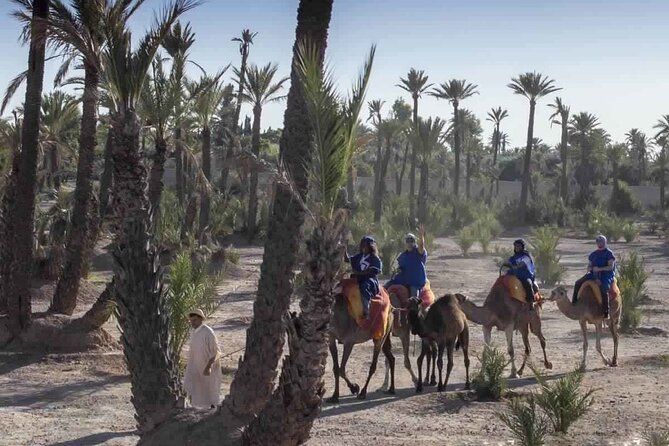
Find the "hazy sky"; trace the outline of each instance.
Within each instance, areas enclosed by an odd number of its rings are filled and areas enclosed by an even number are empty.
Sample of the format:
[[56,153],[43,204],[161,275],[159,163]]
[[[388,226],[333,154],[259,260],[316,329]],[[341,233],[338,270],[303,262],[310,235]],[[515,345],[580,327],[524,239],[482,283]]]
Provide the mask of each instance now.
[[[381,98],[390,105],[397,96],[410,97],[394,85],[412,67],[425,70],[431,82],[440,83],[452,78],[464,78],[479,85],[480,94],[463,102],[481,118],[487,139],[492,125],[485,121],[486,112],[493,106],[504,106],[510,114],[503,124],[514,146],[525,144],[528,107],[527,99],[512,94],[506,85],[512,77],[522,72],[535,70],[552,77],[563,90],[558,93],[574,112],[587,111],[595,114],[614,139],[622,140],[626,131],[635,126],[652,135],[652,126],[660,116],[669,112],[669,0],[466,0],[334,0],[334,11],[330,29],[328,57],[342,86],[348,87],[370,46],[376,43],[377,52],[368,99]],[[229,40],[245,27],[259,33],[251,50],[250,61],[260,64],[277,61],[282,75],[288,75],[296,21],[297,0],[209,0],[182,20],[190,21],[197,35],[191,58],[212,72],[229,63],[239,64],[237,45]],[[0,89],[27,64],[27,51],[17,43],[18,24],[8,15],[13,7],[8,0],[0,0],[0,36],[2,60],[0,67]],[[552,144],[559,140],[559,129],[548,125],[550,97],[541,101],[537,109],[535,135]],[[420,102],[419,114],[451,118],[451,105],[426,95]],[[134,22],[137,32],[147,26],[161,0],[148,0]],[[263,126],[282,127],[284,103],[266,107]],[[49,88],[57,66],[55,62],[48,67],[45,86]]]

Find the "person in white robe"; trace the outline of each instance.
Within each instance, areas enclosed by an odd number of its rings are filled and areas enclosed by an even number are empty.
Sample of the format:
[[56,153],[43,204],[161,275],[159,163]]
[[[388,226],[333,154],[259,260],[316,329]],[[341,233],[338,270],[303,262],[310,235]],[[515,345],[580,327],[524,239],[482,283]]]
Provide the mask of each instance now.
[[190,312],[188,316],[193,330],[190,340],[188,361],[184,379],[184,388],[190,400],[190,406],[197,408],[211,408],[219,405],[221,400],[220,393],[222,378],[222,372],[220,362],[220,351],[215,333],[211,328],[204,323],[205,318],[202,310],[197,309]]

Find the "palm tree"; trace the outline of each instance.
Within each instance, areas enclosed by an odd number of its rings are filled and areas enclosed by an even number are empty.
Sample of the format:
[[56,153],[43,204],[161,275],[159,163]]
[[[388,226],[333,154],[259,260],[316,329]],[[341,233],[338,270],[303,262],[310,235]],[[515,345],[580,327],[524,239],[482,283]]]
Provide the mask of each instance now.
[[306,294],[300,303],[301,313],[288,322],[289,354],[284,360],[278,387],[266,407],[244,432],[244,441],[248,444],[303,444],[308,440],[311,427],[321,409],[324,367],[328,352],[329,326],[334,298],[332,290],[342,264],[340,246],[344,238],[345,212],[337,208],[340,188],[345,184],[353,153],[356,149],[358,117],[364,104],[364,97],[371,70],[374,53],[373,47],[360,77],[354,85],[351,96],[342,103],[329,73],[323,73],[320,62],[322,56],[318,47],[301,46],[298,54],[308,113],[314,129],[314,157],[311,169],[315,190],[319,203],[314,213],[315,227],[308,240],[304,271]]
[[[178,21],[163,41],[162,45],[173,60],[171,76],[172,88],[181,93],[184,89],[185,73],[184,69],[189,57],[189,50],[195,42],[195,36],[189,24],[182,26]],[[186,117],[188,110],[185,103],[182,99],[182,95],[178,95],[172,111],[174,124],[176,187],[176,193],[180,203],[184,201],[184,163],[183,132],[183,123]]]
[[[367,121],[372,121],[372,123],[376,129],[376,143],[377,143],[374,174],[373,196],[376,201],[379,196],[379,190],[382,181],[386,180],[380,177],[382,160],[383,138],[381,131],[381,127],[383,124],[383,120],[381,114],[382,108],[385,102],[381,100],[378,99],[369,101],[368,106],[369,116]],[[375,214],[374,221],[378,223],[380,220],[380,212],[377,219],[376,211]]]
[[[244,87],[241,97],[242,101],[250,103],[253,108],[253,121],[251,146],[253,155],[260,157],[260,136],[262,108],[270,103],[285,99],[285,95],[280,95],[284,85],[289,80],[288,76],[274,81],[279,66],[275,64],[269,63],[263,67],[259,67],[252,63],[248,68],[244,80]],[[256,228],[258,201],[257,197],[258,179],[258,169],[251,170],[247,222],[247,231],[249,239],[253,240],[256,234]],[[245,75],[239,70],[234,71],[240,78]]]
[[169,332],[161,284],[161,273],[155,250],[151,241],[151,223],[150,206],[146,190],[146,170],[141,160],[139,140],[141,126],[136,110],[148,72],[160,45],[179,16],[200,3],[194,0],[174,0],[167,5],[153,27],[138,43],[137,48],[133,49],[131,35],[127,27],[128,12],[140,3],[127,1],[115,3],[107,12],[105,18],[106,45],[102,53],[103,62],[108,68],[109,85],[116,111],[112,118],[112,152],[114,171],[113,214],[112,229],[116,238],[113,251],[115,261],[114,274],[115,294],[125,356],[131,376],[132,399],[140,432],[146,432],[165,420],[177,403],[179,394],[178,366],[169,353]]
[[385,145],[385,150],[379,153],[380,158],[378,165],[378,185],[375,192],[374,201],[374,223],[380,222],[383,209],[383,201],[386,194],[386,182],[385,180],[392,155],[399,148],[401,141],[401,136],[406,127],[402,120],[396,118],[383,120],[378,129],[381,142],[381,146]]
[[646,178],[648,149],[650,143],[646,135],[637,128],[633,128],[625,134],[626,141],[630,149],[631,154],[635,157],[638,165],[639,173],[639,181],[640,185]]
[[238,132],[239,120],[245,85],[245,79],[247,71],[247,65],[250,48],[258,32],[252,32],[248,29],[243,29],[240,37],[236,37],[231,40],[234,42],[238,42],[241,59],[240,67],[237,71],[238,73],[238,84],[237,99],[232,124],[232,133],[234,135],[228,143],[228,147],[223,165],[221,180],[221,184],[223,189],[227,188],[227,184],[229,173],[229,163],[234,153],[235,142],[234,139]]
[[443,139],[442,135],[444,131],[445,122],[439,118],[424,120],[420,118],[413,138],[416,138],[419,149],[419,157],[421,164],[421,175],[419,188],[418,213],[419,221],[425,222],[427,218],[427,201],[429,181],[429,163],[435,153],[441,146]]
[[547,105],[554,110],[549,118],[551,125],[555,124],[561,126],[560,156],[561,164],[561,171],[559,187],[561,199],[566,203],[569,197],[568,188],[567,168],[568,160],[568,143],[569,133],[568,135],[570,112],[570,107],[564,104],[560,97],[556,97],[554,103]]
[[299,71],[295,65],[298,59],[298,42],[307,41],[319,49],[322,60],[327,44],[327,34],[332,11],[333,0],[300,0],[297,16],[296,41],[293,51],[293,62],[291,72],[291,84],[287,98],[287,106],[284,116],[284,127],[280,142],[280,161],[292,179],[294,187],[288,188],[277,184],[272,209],[272,223],[268,229],[256,299],[254,305],[254,317],[247,332],[245,354],[230,387],[230,392],[226,400],[226,407],[236,415],[258,414],[273,391],[276,368],[283,353],[285,327],[283,319],[289,308],[293,287],[293,278],[300,244],[301,230],[306,214],[304,209],[295,199],[293,190],[305,200],[309,186],[308,167],[311,163],[313,134],[300,81]]
[[7,239],[2,247],[4,252],[0,254],[2,261],[1,269],[2,291],[6,296],[10,332],[16,334],[27,328],[31,319],[31,304],[29,291],[33,261],[33,229],[35,202],[35,190],[39,137],[39,128],[44,70],[47,28],[46,22],[49,12],[49,0],[35,0],[29,3],[22,0],[16,0],[15,3],[28,10],[15,12],[15,16],[22,20],[28,14],[30,18],[30,31],[26,37],[30,43],[26,81],[26,88],[23,119],[21,129],[21,152],[14,162],[8,186],[12,188],[4,193],[2,208],[5,222],[4,235]]
[[654,128],[659,130],[655,136],[656,144],[662,149],[657,159],[660,181],[660,204],[663,210],[666,205],[665,195],[667,168],[667,164],[668,158],[667,151],[669,144],[669,115],[663,115],[661,119],[654,126]]
[[60,176],[62,152],[77,153],[69,144],[69,140],[74,136],[76,128],[80,120],[79,100],[75,97],[57,90],[43,97],[41,118],[40,141],[44,158],[44,169],[47,173],[47,180],[55,190],[59,190],[61,185]]
[[[493,155],[492,170],[496,171],[497,160],[501,147],[501,134],[500,127],[502,120],[508,117],[508,110],[497,107],[490,110],[487,115],[487,120],[494,124],[492,143],[493,147]],[[497,180],[493,178],[491,182],[490,191],[490,200],[492,200],[493,192],[493,187],[496,181]]]
[[459,121],[459,115],[458,111],[460,102],[478,93],[477,89],[477,85],[469,83],[465,80],[452,79],[447,82],[441,84],[432,91],[431,95],[439,99],[444,99],[450,101],[453,107],[454,125],[454,145],[455,165],[453,182],[453,186],[455,197],[459,197],[460,169],[460,161],[462,146]]
[[581,112],[572,116],[569,128],[571,142],[580,149],[580,162],[576,174],[580,189],[580,195],[579,200],[581,204],[586,204],[590,194],[589,187],[591,183],[592,169],[590,161],[595,143],[594,141],[595,133],[599,126],[599,122],[596,116],[590,113],[585,112]]
[[526,215],[529,183],[531,179],[531,169],[534,122],[535,109],[537,100],[552,93],[561,89],[554,85],[555,81],[537,72],[526,72],[511,80],[507,86],[516,94],[526,97],[530,103],[530,108],[528,126],[527,141],[524,160],[523,173],[523,180],[521,189],[520,204],[520,217],[524,222]]
[[[211,124],[221,103],[233,92],[220,80],[228,67],[225,68],[212,76],[204,74],[198,82],[188,84],[188,89],[190,93],[193,112],[200,130],[202,163],[202,172],[208,184],[212,180],[211,163]],[[209,224],[210,208],[210,193],[207,183],[201,188],[201,196],[199,228],[199,234],[203,233]]]
[[[400,78],[400,84],[396,85],[411,94],[413,102],[413,126],[417,129],[418,121],[418,101],[422,94],[428,90],[433,85],[428,83],[428,79],[423,70],[418,71],[412,67],[405,78]],[[415,142],[412,149],[409,177],[410,183],[410,218],[413,219],[415,215],[415,186],[418,148]]]

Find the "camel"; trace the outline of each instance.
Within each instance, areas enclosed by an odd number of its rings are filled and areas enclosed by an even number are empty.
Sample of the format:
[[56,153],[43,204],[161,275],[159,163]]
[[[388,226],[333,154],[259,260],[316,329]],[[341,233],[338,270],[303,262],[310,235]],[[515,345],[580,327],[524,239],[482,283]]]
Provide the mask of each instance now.
[[[468,320],[483,326],[484,341],[486,345],[490,345],[492,328],[495,327],[506,334],[507,348],[511,363],[511,378],[521,377],[531,351],[529,336],[530,331],[539,339],[543,353],[545,369],[552,369],[552,363],[548,360],[546,352],[546,341],[541,330],[541,303],[536,304],[533,310],[528,305],[513,298],[509,293],[504,285],[498,281],[494,284],[482,306],[478,306],[462,294],[455,294]],[[516,369],[514,354],[513,339],[515,329],[521,333],[525,350],[522,364],[520,369]]]
[[591,324],[595,326],[596,339],[596,349],[606,366],[617,367],[618,345],[619,337],[618,330],[621,314],[622,307],[621,296],[616,299],[610,299],[610,310],[608,322],[614,345],[613,357],[609,360],[602,351],[601,346],[601,335],[605,319],[600,305],[597,301],[591,288],[584,284],[579,294],[579,298],[576,304],[572,304],[566,287],[559,286],[552,291],[548,301],[554,301],[557,305],[559,310],[568,318],[579,321],[583,337],[583,354],[580,366],[580,371],[585,371],[586,365],[586,358],[588,347],[587,328],[587,324]]
[[[408,318],[411,329],[421,337],[423,346],[417,364],[419,376],[416,385],[416,392],[422,392],[423,384],[421,375],[423,358],[430,349],[426,348],[432,343],[437,344],[437,365],[439,372],[438,391],[445,391],[453,366],[453,350],[462,347],[466,372],[466,380],[465,389],[470,389],[468,348],[469,338],[468,324],[466,316],[459,306],[457,298],[451,294],[446,294],[429,307],[424,317],[419,314],[419,304],[415,302],[411,305]],[[445,381],[442,381],[443,359],[444,348],[447,352],[447,368]]]
[[[389,311],[388,320],[383,337],[378,340],[373,340],[371,332],[358,326],[357,322],[349,313],[344,296],[335,289],[336,295],[332,317],[330,323],[330,342],[329,347],[333,362],[333,371],[335,379],[335,388],[333,394],[327,401],[336,404],[339,400],[339,376],[343,378],[352,394],[357,395],[358,399],[365,399],[369,383],[376,370],[379,354],[383,351],[390,373],[390,384],[385,393],[395,394],[394,375],[395,360],[392,350],[390,333],[393,323],[393,313]],[[359,385],[350,381],[346,374],[346,364],[355,345],[370,341],[374,342],[373,356],[368,375],[364,386],[361,391]],[[343,351],[340,365],[338,359],[338,353],[337,342],[343,343]]]

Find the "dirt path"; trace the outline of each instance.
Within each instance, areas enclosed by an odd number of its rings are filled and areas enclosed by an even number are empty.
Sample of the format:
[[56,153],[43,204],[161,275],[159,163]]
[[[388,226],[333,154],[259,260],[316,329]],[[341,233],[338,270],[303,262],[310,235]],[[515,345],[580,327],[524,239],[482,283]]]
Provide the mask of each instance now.
[[[0,445],[115,445],[135,445],[133,412],[121,352],[99,354],[73,355],[0,355]],[[460,352],[455,354],[455,365],[447,392],[439,394],[432,389],[416,396],[407,372],[399,364],[396,373],[397,395],[391,397],[375,391],[382,383],[384,367],[380,366],[370,386],[372,391],[364,402],[347,395],[336,405],[324,405],[322,414],[314,426],[311,445],[485,445],[512,444],[510,433],[495,416],[505,403],[477,402],[461,391],[465,375]],[[669,401],[669,340],[664,336],[626,335],[620,339],[620,368],[604,368],[591,343],[585,385],[598,389],[592,411],[575,424],[566,438],[550,437],[550,445],[636,445],[642,433],[668,427]],[[251,318],[254,293],[262,252],[259,248],[240,249],[240,269],[221,286],[222,306],[210,323],[217,333],[225,355],[243,348],[246,328]],[[429,261],[429,275],[436,292],[461,291],[480,303],[497,274],[493,258],[474,251],[468,259],[462,259],[452,240],[439,239]],[[621,253],[634,249],[644,256],[652,273],[648,284],[650,303],[644,307],[643,325],[669,330],[669,299],[665,292],[669,284],[669,250],[666,244],[656,238],[644,238],[632,244],[613,244],[614,251]],[[554,366],[548,377],[558,377],[574,368],[580,360],[581,338],[578,323],[562,316],[552,303],[545,306],[543,327],[548,341],[548,354]],[[563,263],[568,267],[568,282],[574,281],[582,272],[584,260],[591,247],[589,241],[565,238],[560,246]],[[360,382],[364,380],[371,356],[371,345],[356,346],[348,367],[349,376]],[[227,389],[240,352],[224,358],[224,394]],[[473,358],[482,350],[482,333],[479,326],[471,327],[471,348]],[[511,379],[510,386],[515,392],[527,392],[535,387],[534,379]],[[532,338],[534,364],[541,366],[539,342]],[[332,390],[332,375],[328,366],[326,381],[328,392]],[[494,333],[493,338],[501,346],[504,341],[502,333]],[[603,343],[610,356],[612,344],[607,336]],[[397,339],[393,346],[397,358],[402,355]],[[497,242],[509,245],[512,238],[504,238]],[[107,329],[116,330],[111,322]],[[474,358],[471,370],[478,364]],[[521,342],[516,339],[517,352]]]

